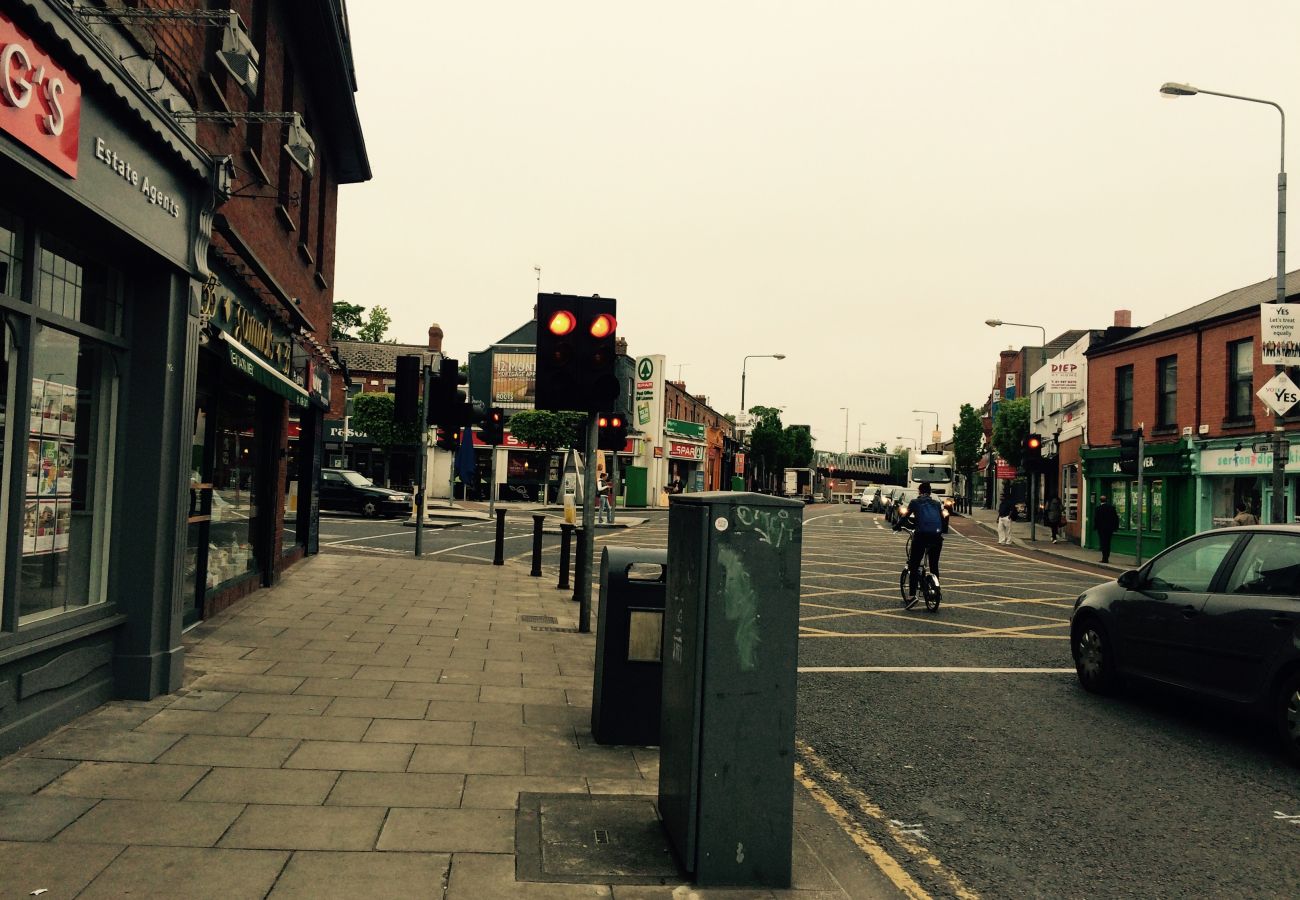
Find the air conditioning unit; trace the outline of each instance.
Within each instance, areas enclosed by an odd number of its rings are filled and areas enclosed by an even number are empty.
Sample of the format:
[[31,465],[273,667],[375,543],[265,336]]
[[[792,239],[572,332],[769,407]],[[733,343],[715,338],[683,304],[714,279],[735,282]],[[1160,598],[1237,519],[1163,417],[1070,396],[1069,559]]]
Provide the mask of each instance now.
[[1210,425],[1206,424],[1199,425],[1197,430],[1200,435],[1208,434],[1210,430]]
[[287,128],[286,142],[284,148],[291,160],[308,176],[314,172],[315,152],[314,143],[303,122],[302,116],[294,112],[293,117]]
[[222,48],[218,53],[218,58],[236,81],[250,97],[257,95],[259,76],[259,56],[237,12],[231,11],[229,21],[225,28]]
[[1192,426],[1187,426],[1182,428],[1182,436],[1186,437],[1190,437],[1193,432]]

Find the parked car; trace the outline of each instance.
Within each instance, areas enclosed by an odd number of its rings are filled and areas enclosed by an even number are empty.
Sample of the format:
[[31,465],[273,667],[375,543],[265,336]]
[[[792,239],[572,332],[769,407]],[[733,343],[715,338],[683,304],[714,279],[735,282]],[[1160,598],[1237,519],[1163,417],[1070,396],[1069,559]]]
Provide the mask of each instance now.
[[386,515],[395,516],[406,515],[411,512],[411,494],[378,486],[361,473],[352,470],[329,468],[322,468],[319,495],[319,509],[355,512],[367,517]]
[[1300,765],[1300,525],[1227,527],[1195,535],[1163,551],[1140,569],[1125,572],[1115,580],[1089,589],[1076,600],[1071,626],[1071,650],[1080,683],[1090,692],[1111,693],[1130,677],[1162,683],[1234,704],[1271,719],[1291,761]]

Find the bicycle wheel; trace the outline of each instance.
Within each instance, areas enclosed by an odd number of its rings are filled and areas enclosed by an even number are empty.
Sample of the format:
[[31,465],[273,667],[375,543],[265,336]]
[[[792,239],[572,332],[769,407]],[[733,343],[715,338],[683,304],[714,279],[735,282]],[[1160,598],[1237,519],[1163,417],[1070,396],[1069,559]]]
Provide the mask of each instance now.
[[941,589],[933,575],[927,571],[923,574],[922,583],[922,589],[925,601],[927,611],[932,612],[936,612],[939,608],[941,600]]
[[904,607],[908,605],[909,600],[908,587],[909,573],[906,564],[899,575],[899,587],[901,600]]

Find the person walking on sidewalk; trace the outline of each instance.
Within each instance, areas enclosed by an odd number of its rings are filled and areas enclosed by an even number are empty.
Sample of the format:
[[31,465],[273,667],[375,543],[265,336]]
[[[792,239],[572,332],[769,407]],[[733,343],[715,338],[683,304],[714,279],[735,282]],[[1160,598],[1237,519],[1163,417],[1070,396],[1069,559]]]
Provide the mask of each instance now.
[[1046,521],[1050,528],[1052,533],[1051,542],[1054,544],[1058,542],[1059,531],[1062,523],[1062,504],[1058,496],[1053,496],[1048,502],[1046,509]]
[[1014,505],[1009,488],[1003,492],[997,513],[997,523],[998,545],[1011,545],[1011,531],[1012,517],[1014,510]]
[[602,472],[598,475],[597,486],[597,496],[598,506],[596,512],[596,518],[597,524],[605,522],[613,525],[614,517],[610,498],[611,492],[611,486]]
[[1259,525],[1259,519],[1254,514],[1250,512],[1246,502],[1241,502],[1237,504],[1237,511],[1232,520],[1233,525],[1239,526],[1252,525]]
[[1101,563],[1108,563],[1113,535],[1120,525],[1117,513],[1113,506],[1109,504],[1107,495],[1101,495],[1098,499],[1098,504],[1094,511],[1094,526],[1098,535],[1101,553]]

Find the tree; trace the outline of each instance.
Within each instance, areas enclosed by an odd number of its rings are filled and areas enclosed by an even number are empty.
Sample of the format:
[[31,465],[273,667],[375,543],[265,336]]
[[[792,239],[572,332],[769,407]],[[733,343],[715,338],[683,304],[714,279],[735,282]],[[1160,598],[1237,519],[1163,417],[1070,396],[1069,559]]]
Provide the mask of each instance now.
[[908,480],[908,468],[907,464],[909,449],[900,445],[896,447],[890,455],[890,481],[895,484],[906,485]]
[[419,433],[415,425],[395,422],[395,402],[392,393],[362,393],[354,395],[351,426],[369,436],[388,458],[395,447],[416,445],[419,441]]
[[362,314],[365,307],[341,301],[334,301],[333,306],[331,329],[331,341],[335,342],[357,339],[349,332],[362,326]]
[[886,454],[889,452],[884,441],[882,441],[875,446],[865,448],[860,452],[867,453],[875,453]]
[[811,432],[807,426],[798,426],[792,425],[785,428],[782,437],[782,468],[805,468],[810,466],[815,455]]
[[783,466],[782,459],[782,450],[784,446],[784,431],[779,410],[773,407],[755,406],[747,410],[754,418],[754,425],[749,434],[750,455],[759,476],[756,481],[764,487],[764,479]]
[[983,428],[980,415],[971,404],[962,404],[959,410],[959,418],[953,429],[954,458],[956,469],[970,479],[978,462],[980,444],[983,436]]
[[1029,398],[1024,397],[1013,400],[999,402],[997,414],[993,429],[993,445],[999,457],[1014,466],[1020,466],[1022,459],[1023,443],[1029,432]]
[[540,410],[525,410],[513,414],[508,421],[513,438],[543,450],[546,454],[546,468],[545,493],[549,495],[550,482],[549,477],[551,458],[558,449],[574,447],[582,427],[587,421],[586,414],[579,412],[555,412]]
[[391,322],[391,318],[385,307],[377,306],[371,309],[370,314],[365,324],[360,327],[357,332],[358,340],[375,343],[380,343]]

